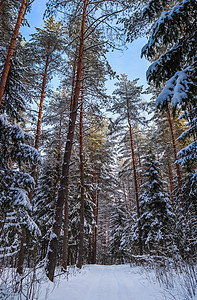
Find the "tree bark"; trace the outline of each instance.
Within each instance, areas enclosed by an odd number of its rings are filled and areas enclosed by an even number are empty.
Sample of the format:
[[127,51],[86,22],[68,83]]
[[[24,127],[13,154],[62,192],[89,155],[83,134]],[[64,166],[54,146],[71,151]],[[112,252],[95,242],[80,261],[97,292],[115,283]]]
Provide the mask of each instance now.
[[[68,193],[67,193],[65,201],[64,210],[64,232],[63,241],[63,245],[62,266],[65,271],[67,269],[68,257],[68,243],[67,239],[68,231]],[[76,44],[76,51],[74,59],[72,75],[72,86],[70,102],[70,113],[72,112],[73,108],[73,104],[75,88],[76,75],[77,59],[77,52],[78,48]]]
[[72,89],[71,94],[70,109],[70,113],[72,110],[73,102],[74,92],[75,84],[76,76],[76,72],[77,56],[77,52],[78,48],[76,44],[76,51],[73,64],[72,79]]
[[38,150],[39,146],[40,135],[41,127],[41,121],[42,115],[43,103],[45,95],[45,91],[47,79],[47,75],[49,63],[50,51],[50,46],[48,46],[47,50],[47,54],[46,59],[43,79],[42,84],[41,94],[39,108],[38,118],[37,125],[37,129],[35,139],[35,143],[34,148]]
[[49,243],[49,249],[47,257],[46,273],[49,279],[53,281],[54,277],[54,273],[56,265],[57,260],[58,244],[62,222],[63,205],[64,207],[64,216],[65,220],[64,233],[64,244],[65,246],[63,254],[63,260],[62,264],[64,269],[67,269],[67,265],[68,231],[68,199],[69,177],[69,169],[72,146],[74,135],[75,125],[79,98],[81,81],[82,74],[83,60],[84,40],[86,13],[88,2],[87,0],[84,0],[82,20],[80,41],[78,61],[77,74],[72,110],[70,114],[70,118],[68,131],[63,163],[62,170],[62,174],[60,180],[60,187],[58,193],[58,195],[55,212],[55,218],[52,230],[52,234]]
[[137,212],[138,222],[139,240],[139,245],[140,255],[144,254],[143,253],[142,242],[141,238],[142,234],[141,229],[141,223],[139,219],[140,217],[139,200],[138,184],[137,177],[136,164],[134,148],[134,147],[131,122],[130,121],[129,108],[128,97],[127,100],[127,115],[129,128],[130,140],[131,150],[132,154],[133,170],[134,178],[135,194],[136,202]]
[[22,233],[19,253],[17,263],[17,273],[21,275],[23,274],[23,267],[25,255],[26,246],[27,236],[27,230],[24,228],[22,231]]
[[[175,136],[174,134],[173,123],[170,112],[169,107],[167,110],[167,115],[169,123],[170,130],[172,141],[174,156],[175,161],[177,161],[177,152]],[[176,168],[176,172],[178,181],[178,186],[180,197],[181,195],[182,182],[182,178],[180,166],[178,163],[175,163]]]
[[80,111],[80,121],[79,125],[80,133],[80,178],[81,190],[80,209],[80,226],[79,241],[78,256],[77,267],[81,269],[83,264],[83,251],[84,231],[84,207],[85,199],[84,192],[85,194],[84,183],[84,165],[83,146],[83,87],[82,90],[81,104]]
[[0,108],[1,106],[1,105],[4,93],[7,80],[10,68],[11,62],[16,44],[17,39],[20,27],[21,24],[24,16],[27,5],[27,0],[23,0],[19,11],[17,20],[13,34],[11,39],[10,44],[8,51],[1,78],[0,83]]
[[4,0],[1,0],[0,3],[0,15],[2,12],[3,7],[4,3]]

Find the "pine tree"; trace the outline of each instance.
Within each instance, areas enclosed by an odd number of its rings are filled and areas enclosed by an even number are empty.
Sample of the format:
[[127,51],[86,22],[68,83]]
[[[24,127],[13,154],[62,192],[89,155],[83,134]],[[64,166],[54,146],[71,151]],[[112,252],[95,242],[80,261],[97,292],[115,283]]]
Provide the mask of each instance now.
[[[6,54],[6,50],[8,47],[12,32],[13,32],[19,8],[21,4],[21,0],[10,0],[4,1],[6,0],[1,0],[0,3],[0,30],[1,34],[0,39],[1,45],[2,47],[0,52],[1,58],[1,64],[5,62]],[[1,69],[4,66],[2,65],[1,65]]]
[[18,16],[15,25],[13,33],[10,40],[9,47],[7,51],[7,55],[6,58],[2,72],[0,82],[0,108],[3,99],[5,88],[6,85],[9,72],[11,63],[11,60],[13,56],[17,40],[19,32],[20,27],[24,17],[25,13],[33,1],[32,0],[30,4],[28,0],[23,0],[20,5],[19,11],[18,12]]
[[33,52],[34,58],[34,64],[35,72],[40,73],[41,77],[40,80],[42,84],[40,83],[41,89],[40,87],[41,92],[37,125],[35,140],[35,148],[37,149],[39,148],[39,144],[41,125],[43,103],[46,92],[46,87],[47,83],[51,77],[51,73],[58,72],[58,68],[60,65],[60,60],[62,63],[62,55],[64,51],[66,44],[66,29],[62,26],[61,22],[55,22],[52,15],[48,20],[45,21],[44,29],[37,28],[35,33],[33,34],[29,44],[29,50]]
[[64,161],[62,169],[62,174],[60,182],[60,187],[58,195],[57,206],[55,217],[55,220],[53,228],[53,234],[50,236],[52,237],[49,244],[50,251],[48,254],[48,262],[46,267],[47,275],[51,281],[53,281],[58,247],[58,243],[60,232],[62,217],[63,207],[64,205],[65,217],[65,225],[66,231],[64,234],[66,239],[64,243],[66,244],[66,248],[64,252],[64,259],[63,266],[66,270],[67,266],[67,248],[68,214],[68,184],[69,168],[71,152],[72,148],[72,144],[74,136],[75,125],[77,113],[77,110],[79,98],[81,81],[82,74],[83,60],[84,40],[86,19],[87,1],[85,0],[83,4],[83,12],[81,24],[81,33],[79,50],[78,59],[78,63],[75,87],[75,89],[72,106],[70,117],[69,127],[65,149]]
[[[94,6],[91,2],[85,0],[82,2],[76,2],[71,5],[70,1],[61,2],[59,1],[49,1],[48,6],[48,10],[50,13],[58,7],[71,9],[71,16],[75,16],[76,12],[80,11],[80,29],[81,27],[78,51],[75,84],[73,90],[73,95],[71,98],[71,109],[69,126],[65,150],[64,161],[62,169],[62,174],[60,182],[60,187],[58,195],[57,206],[53,231],[49,247],[50,251],[48,254],[48,262],[46,268],[48,277],[53,281],[54,274],[56,263],[56,259],[62,218],[63,206],[64,208],[64,237],[63,266],[66,270],[67,265],[68,225],[68,198],[69,176],[69,170],[72,148],[72,143],[73,143],[79,99],[81,85],[82,71],[84,64],[85,40],[91,36],[91,35],[98,26],[102,26],[101,17],[106,22],[106,18],[118,13],[110,10],[115,6],[117,8],[118,3],[102,1],[98,5]],[[90,20],[90,25],[86,24],[90,14],[91,16],[98,10],[102,10],[102,14],[100,18],[96,19],[96,24],[95,21]],[[76,19],[72,17],[67,19],[72,20]]]
[[140,213],[139,206],[139,185],[137,175],[136,164],[136,160],[134,148],[133,133],[133,128],[136,122],[141,123],[144,119],[140,116],[139,111],[139,104],[141,101],[140,95],[142,91],[142,86],[136,86],[138,79],[136,79],[132,82],[128,80],[126,75],[124,73],[117,84],[118,88],[114,92],[115,97],[111,109],[111,111],[119,114],[119,116],[116,120],[116,123],[121,123],[126,124],[129,128],[129,133],[131,152],[132,156],[133,176],[135,191],[136,206],[138,219],[139,225],[138,223],[139,237],[139,245],[140,255],[143,252],[140,235],[141,237]]

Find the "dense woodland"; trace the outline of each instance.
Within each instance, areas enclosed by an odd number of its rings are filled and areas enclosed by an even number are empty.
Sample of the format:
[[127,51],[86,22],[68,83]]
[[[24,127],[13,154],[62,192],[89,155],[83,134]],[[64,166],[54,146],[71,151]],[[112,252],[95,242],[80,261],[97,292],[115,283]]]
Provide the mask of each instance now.
[[[44,17],[44,27],[36,29],[27,42],[20,32],[21,26],[27,26],[33,0],[0,0],[0,194],[0,246],[1,274],[8,268],[15,268],[18,278],[23,278],[27,269],[43,267],[48,278],[53,282],[56,269],[65,272],[71,264],[80,268],[85,264],[121,264],[125,263],[152,264],[180,269],[185,265],[192,272],[197,262],[197,156],[196,43],[195,21],[197,10],[196,0],[152,0],[148,1],[94,0],[48,0]],[[151,63],[147,71],[148,88],[138,85],[138,78],[130,78],[125,74],[117,74],[107,60],[107,53],[116,49],[121,49],[133,40],[144,36],[148,39],[141,52]],[[116,82],[113,94],[108,96],[105,84],[112,77]],[[53,88],[52,80],[58,78],[59,86]],[[150,94],[150,101],[144,101],[143,93]]]

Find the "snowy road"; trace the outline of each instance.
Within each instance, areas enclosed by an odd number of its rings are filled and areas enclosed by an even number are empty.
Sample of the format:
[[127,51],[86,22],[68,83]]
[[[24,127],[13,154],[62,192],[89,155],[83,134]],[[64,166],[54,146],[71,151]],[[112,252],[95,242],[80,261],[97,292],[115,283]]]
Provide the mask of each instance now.
[[[130,268],[129,265],[104,266],[96,265],[88,265],[83,268],[82,271],[74,276],[70,276],[68,281],[64,279],[54,285],[52,283],[47,285],[42,286],[39,300],[114,300],[159,300],[163,299],[161,287],[156,283],[151,282],[143,275],[138,272],[136,268]],[[46,293],[48,294],[46,299]]]

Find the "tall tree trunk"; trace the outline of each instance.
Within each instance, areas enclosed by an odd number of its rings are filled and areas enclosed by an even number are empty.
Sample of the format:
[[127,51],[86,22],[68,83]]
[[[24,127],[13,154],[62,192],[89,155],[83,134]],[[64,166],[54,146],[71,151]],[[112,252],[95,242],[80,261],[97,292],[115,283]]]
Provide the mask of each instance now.
[[[64,220],[63,224],[64,228],[63,245],[63,248],[62,253],[63,251],[62,260],[62,266],[65,271],[67,269],[68,257],[68,235],[68,191],[67,194],[65,196],[64,213]],[[74,96],[75,90],[76,74],[77,60],[77,55],[78,47],[76,44],[76,50],[73,64],[72,77],[72,86],[70,102],[70,113],[72,112],[74,108],[73,107]],[[69,169],[67,172],[69,173]],[[70,161],[70,158],[69,159]]]
[[[175,136],[174,134],[173,123],[170,112],[169,107],[167,110],[167,115],[169,123],[170,130],[172,141],[174,156],[175,161],[177,161],[177,152]],[[176,169],[176,171],[178,182],[179,195],[181,196],[181,195],[182,181],[181,183],[182,178],[180,166],[178,163],[175,163]]]
[[133,170],[134,177],[135,195],[137,211],[138,222],[139,240],[139,245],[140,255],[144,254],[143,253],[142,242],[141,238],[142,234],[141,229],[141,223],[139,219],[140,217],[139,200],[138,184],[137,177],[136,164],[134,148],[134,147],[131,122],[130,121],[129,108],[128,97],[127,100],[127,115],[129,128],[130,140],[131,150],[132,154]]
[[17,39],[20,27],[21,24],[24,16],[27,5],[27,0],[23,0],[19,11],[17,20],[13,34],[11,39],[10,44],[8,51],[1,78],[0,83],[0,108],[1,106],[1,105],[4,93],[7,80],[9,71],[10,70],[11,60],[13,56],[14,51],[16,44]]
[[65,269],[67,268],[68,229],[68,199],[69,177],[69,169],[72,146],[74,135],[77,112],[81,81],[82,73],[83,61],[84,39],[85,29],[86,13],[88,2],[87,0],[84,0],[81,31],[79,51],[78,62],[76,83],[74,95],[73,100],[73,105],[72,110],[70,114],[70,118],[68,131],[63,163],[62,170],[62,174],[60,180],[60,187],[58,193],[58,195],[55,212],[55,218],[52,230],[51,238],[49,242],[49,249],[47,257],[46,273],[49,279],[53,281],[54,277],[54,273],[57,260],[58,245],[62,221],[63,205],[64,207],[65,224],[64,235],[64,240],[65,248],[63,254],[63,264],[62,264]]
[[3,7],[4,3],[4,0],[1,0],[0,3],[0,15],[2,12]]
[[35,143],[34,148],[38,150],[39,146],[40,135],[41,127],[41,121],[42,115],[43,103],[45,95],[45,91],[47,79],[47,75],[49,64],[50,50],[50,46],[48,46],[47,50],[47,54],[46,59],[44,72],[43,77],[41,93],[39,108],[38,118],[37,125],[37,129],[35,139]]
[[80,209],[80,228],[79,239],[78,256],[77,267],[81,269],[83,264],[83,253],[84,233],[84,204],[85,198],[84,191],[85,193],[84,184],[84,165],[83,146],[83,87],[82,90],[81,104],[80,111],[80,121],[79,125],[80,133],[80,178],[81,190]]

